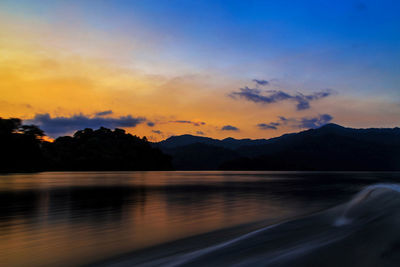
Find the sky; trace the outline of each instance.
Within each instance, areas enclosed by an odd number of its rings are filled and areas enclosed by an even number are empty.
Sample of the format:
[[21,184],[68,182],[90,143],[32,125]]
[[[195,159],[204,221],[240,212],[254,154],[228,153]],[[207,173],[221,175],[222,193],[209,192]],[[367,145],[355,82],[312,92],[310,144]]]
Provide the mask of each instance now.
[[101,127],[122,128],[131,133],[156,141],[175,135],[186,134],[201,135],[216,138],[269,138],[310,128],[316,128],[331,122],[346,126],[359,128],[400,126],[400,5],[398,0],[362,1],[343,0],[327,1],[276,1],[160,0],[132,1],[80,0],[39,1],[1,0],[0,5],[0,118],[19,117],[26,123],[39,125],[51,137],[73,134],[77,129]]

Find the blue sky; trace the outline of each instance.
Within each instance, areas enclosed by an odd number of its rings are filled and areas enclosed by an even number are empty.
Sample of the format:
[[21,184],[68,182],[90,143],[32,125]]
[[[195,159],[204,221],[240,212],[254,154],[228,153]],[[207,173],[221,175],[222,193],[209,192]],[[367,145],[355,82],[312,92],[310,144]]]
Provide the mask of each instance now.
[[[290,95],[307,94],[324,90],[337,92],[327,100],[327,111],[316,106],[312,114],[300,114],[287,110],[267,112],[265,106],[248,107],[249,112],[258,113],[259,123],[271,123],[276,116],[307,117],[328,113],[338,122],[366,128],[370,117],[371,126],[393,126],[399,124],[400,116],[395,115],[400,104],[400,15],[400,1],[394,1],[191,1],[187,0],[105,1],[4,1],[0,3],[1,13],[10,24],[32,25],[33,37],[36,31],[46,31],[47,39],[36,36],[48,54],[52,54],[51,49],[62,47],[64,55],[78,55],[83,58],[107,58],[111,65],[138,73],[144,73],[155,78],[157,86],[171,86],[182,79],[187,87],[183,97],[195,99],[200,86],[207,86],[210,94],[216,94],[221,98],[246,86],[251,86],[252,79],[264,79],[270,81],[265,93],[269,90],[280,90]],[[177,120],[206,120],[210,115],[206,109],[203,117],[200,108],[185,118],[179,118],[172,106],[169,115],[166,106],[162,112],[168,121]],[[353,102],[356,110],[347,111],[353,115],[346,118],[342,106]],[[215,125],[215,129],[225,125],[235,124],[235,120],[226,122],[221,109],[220,125]],[[89,111],[81,110],[74,111],[65,107],[66,111],[59,116],[75,115]],[[159,114],[143,113],[133,115],[149,117],[154,121]],[[132,113],[127,108],[113,114],[124,116]],[[55,110],[41,108],[42,113],[55,114]],[[117,110],[111,105],[105,105],[104,109]],[[239,101],[234,102],[231,98],[229,104],[241,105]],[[238,107],[236,112],[243,112],[243,107]],[[158,91],[153,86],[148,92]],[[225,105],[229,102],[222,102],[214,105]],[[209,134],[219,135],[210,129]],[[164,85],[160,85],[159,79],[164,80]],[[243,106],[250,105],[243,100]],[[93,50],[99,53],[93,56]]]

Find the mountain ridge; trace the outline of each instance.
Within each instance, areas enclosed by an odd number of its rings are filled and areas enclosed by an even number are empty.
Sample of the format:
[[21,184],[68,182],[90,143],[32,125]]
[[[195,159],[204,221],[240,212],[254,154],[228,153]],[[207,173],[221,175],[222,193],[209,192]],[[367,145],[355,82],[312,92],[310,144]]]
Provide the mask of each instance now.
[[309,129],[297,132],[290,133],[286,133],[280,136],[269,138],[264,138],[254,139],[248,138],[238,139],[231,137],[227,137],[223,139],[219,139],[210,137],[191,135],[191,134],[176,135],[168,137],[168,138],[158,142],[154,142],[153,144],[159,147],[168,147],[168,148],[187,145],[197,143],[218,144],[222,147],[224,143],[232,142],[255,143],[267,143],[274,140],[301,133],[305,132],[318,130],[329,131],[340,131],[338,130],[347,131],[385,131],[400,130],[400,127],[388,128],[355,128],[347,127],[337,124],[333,123],[329,123],[322,126],[318,128],[313,129]]
[[[156,144],[163,152],[172,156],[175,169],[187,170],[205,169],[248,170],[400,170],[400,128],[351,128],[331,123],[315,129],[310,129],[294,133],[285,134],[281,136],[268,139],[242,139],[226,138],[221,140],[212,138],[187,135],[171,137]],[[199,161],[209,161],[211,164],[201,163]]]

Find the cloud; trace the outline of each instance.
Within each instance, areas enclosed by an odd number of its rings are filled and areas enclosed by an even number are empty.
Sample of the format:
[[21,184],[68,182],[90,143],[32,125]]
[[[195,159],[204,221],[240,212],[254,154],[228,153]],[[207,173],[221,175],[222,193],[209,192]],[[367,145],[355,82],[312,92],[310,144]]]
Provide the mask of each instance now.
[[58,136],[72,133],[77,130],[87,128],[98,128],[102,126],[107,128],[126,127],[134,127],[143,122],[146,121],[146,118],[140,117],[132,117],[131,115],[118,117],[119,118],[106,118],[99,116],[94,116],[92,117],[81,114],[76,115],[69,117],[52,117],[47,113],[43,114],[36,114],[34,118],[27,121],[37,125],[46,132],[49,136],[54,137]]
[[276,130],[279,128],[277,127],[281,125],[281,123],[275,122],[272,122],[268,123],[261,123],[257,125],[258,128],[264,130]]
[[318,128],[332,121],[333,117],[331,115],[327,114],[321,114],[315,117],[309,117],[301,118],[298,122],[298,127],[301,128]]
[[199,126],[207,124],[204,122],[197,122],[186,120],[176,120],[174,121],[168,121],[171,123],[182,123],[191,124],[195,126]]
[[152,130],[152,132],[157,134],[161,134],[163,133],[159,130]]
[[278,121],[274,122],[264,123],[257,124],[257,127],[262,130],[276,130],[281,126],[287,125],[290,127],[295,128],[299,128],[303,129],[318,128],[326,124],[331,122],[333,118],[331,115],[327,114],[319,114],[319,115],[312,117],[292,118],[288,118],[281,116],[278,117]]
[[104,116],[113,114],[113,111],[111,110],[105,110],[107,111],[103,111],[95,113],[95,116]]
[[204,135],[204,132],[200,131],[196,131],[196,134],[199,135]]
[[222,127],[221,130],[224,131],[239,131],[239,129],[237,127],[229,125],[226,125]]
[[150,127],[154,127],[155,125],[155,123],[150,121],[146,123],[148,124],[147,125]]
[[255,82],[257,86],[258,85],[265,86],[269,84],[270,83],[266,80],[263,80],[253,79],[253,82]]
[[236,92],[232,92],[229,96],[234,99],[240,98],[251,102],[265,104],[270,104],[288,100],[296,102],[296,106],[297,110],[304,110],[310,108],[310,102],[324,98],[325,98],[335,93],[333,90],[328,89],[323,91],[317,92],[307,95],[300,93],[292,94],[285,92],[281,90],[265,90],[263,91],[257,88],[251,88],[247,87],[241,88]]
[[278,116],[279,120],[285,123],[289,121],[290,119],[287,118],[283,116],[279,116],[279,118]]

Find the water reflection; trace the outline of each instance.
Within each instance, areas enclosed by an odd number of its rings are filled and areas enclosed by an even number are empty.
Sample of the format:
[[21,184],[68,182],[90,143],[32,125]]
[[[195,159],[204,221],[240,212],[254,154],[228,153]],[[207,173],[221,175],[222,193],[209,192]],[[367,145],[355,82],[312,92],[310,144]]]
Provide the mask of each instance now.
[[219,172],[112,172],[98,173],[94,172],[66,173],[49,173],[4,175],[0,177],[0,265],[15,266],[50,265],[63,266],[80,265],[96,261],[134,250],[177,239],[226,227],[259,220],[267,220],[272,223],[282,219],[312,212],[344,201],[363,186],[379,179],[397,179],[397,174],[339,173],[281,173],[249,172],[241,173]]

